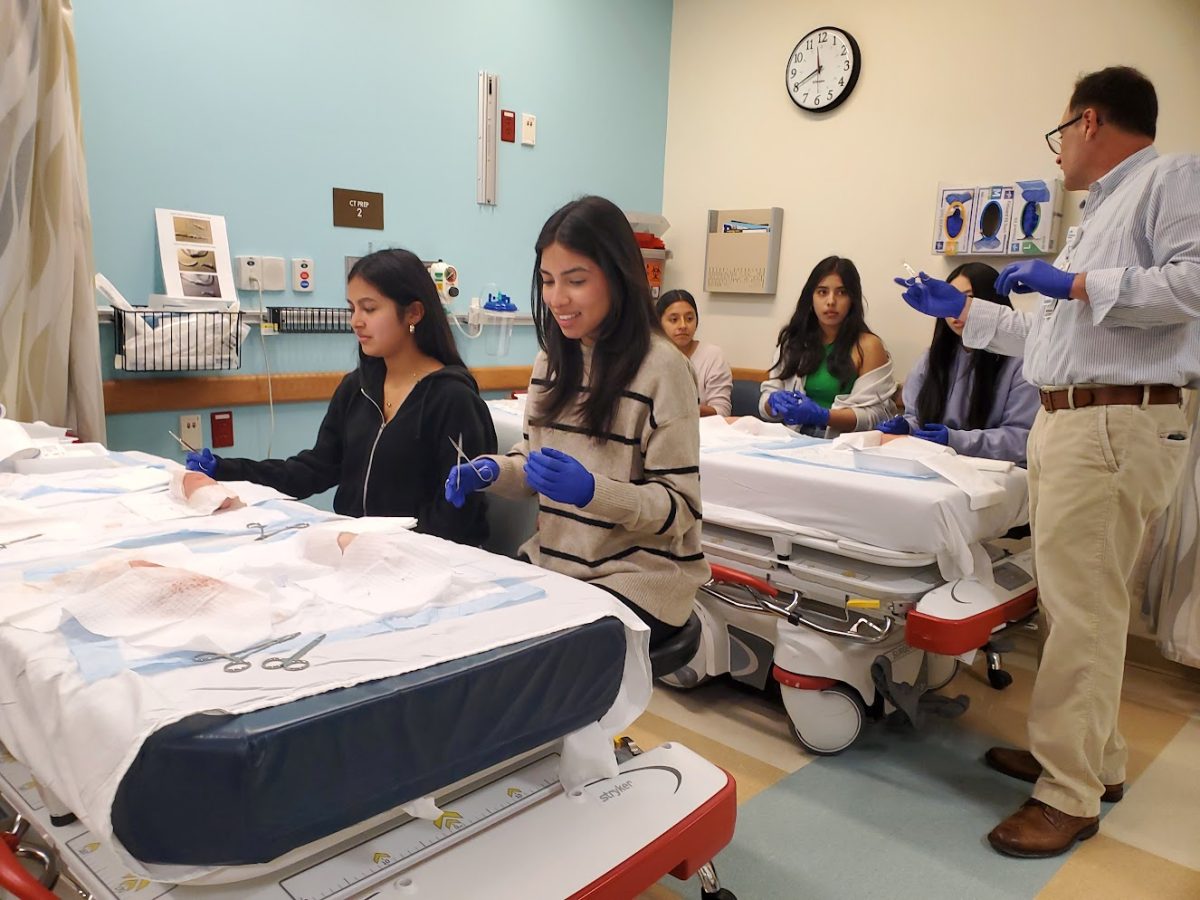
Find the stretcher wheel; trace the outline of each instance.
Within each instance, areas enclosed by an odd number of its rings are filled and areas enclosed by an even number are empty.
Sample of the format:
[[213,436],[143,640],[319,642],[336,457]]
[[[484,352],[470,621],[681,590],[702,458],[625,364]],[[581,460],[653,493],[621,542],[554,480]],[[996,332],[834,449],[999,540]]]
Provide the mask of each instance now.
[[1003,690],[1012,684],[1013,680],[1012,674],[1006,670],[1002,669],[993,669],[989,668],[987,674],[988,680],[991,686],[997,690]]
[[717,891],[711,892],[702,890],[701,896],[703,900],[736,900],[736,895],[727,889],[722,888]]
[[781,685],[782,697],[789,716],[789,723],[792,733],[808,753],[821,756],[835,755],[846,749],[858,738],[866,719],[866,708],[857,691],[845,684],[837,684],[822,690],[808,690]]
[[960,662],[957,658],[931,654],[926,655],[928,670],[928,690],[933,691],[938,690],[951,682],[957,674]]

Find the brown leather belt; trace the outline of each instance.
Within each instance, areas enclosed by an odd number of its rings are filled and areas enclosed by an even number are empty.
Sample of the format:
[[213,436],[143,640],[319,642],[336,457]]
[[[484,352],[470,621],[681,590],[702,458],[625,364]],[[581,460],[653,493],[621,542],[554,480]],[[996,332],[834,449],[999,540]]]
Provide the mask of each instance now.
[[1175,385],[1144,385],[1080,387],[1052,390],[1041,389],[1039,393],[1042,406],[1048,412],[1065,409],[1110,405],[1143,405],[1180,404],[1182,397],[1181,389]]

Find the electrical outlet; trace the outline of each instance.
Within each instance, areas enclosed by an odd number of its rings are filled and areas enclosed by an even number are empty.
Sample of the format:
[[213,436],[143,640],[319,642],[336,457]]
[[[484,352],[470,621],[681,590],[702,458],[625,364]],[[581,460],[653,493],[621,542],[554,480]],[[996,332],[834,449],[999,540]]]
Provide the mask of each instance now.
[[197,450],[201,449],[204,445],[201,427],[201,415],[181,415],[179,422],[179,436],[186,444]]
[[235,287],[240,290],[258,290],[263,276],[263,258],[259,256],[237,256],[235,260]]

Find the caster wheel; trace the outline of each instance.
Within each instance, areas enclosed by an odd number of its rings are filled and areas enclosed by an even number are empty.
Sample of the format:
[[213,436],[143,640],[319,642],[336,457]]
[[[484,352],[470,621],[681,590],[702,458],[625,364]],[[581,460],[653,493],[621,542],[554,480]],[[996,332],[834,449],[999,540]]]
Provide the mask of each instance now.
[[987,674],[990,685],[996,690],[1003,690],[1010,686],[1013,680],[1013,676],[1008,671],[1001,669],[989,669]]
[[835,755],[846,749],[858,738],[866,719],[866,708],[857,691],[847,685],[838,684],[832,687],[818,691],[784,687],[782,692],[789,719],[790,730],[806,751],[814,755]]
[[727,889],[723,888],[715,892],[703,891],[701,894],[702,900],[736,900],[736,895]]
[[927,690],[932,691],[938,690],[950,683],[956,675],[959,669],[960,661],[956,658],[928,654],[927,658],[928,672],[928,683]]

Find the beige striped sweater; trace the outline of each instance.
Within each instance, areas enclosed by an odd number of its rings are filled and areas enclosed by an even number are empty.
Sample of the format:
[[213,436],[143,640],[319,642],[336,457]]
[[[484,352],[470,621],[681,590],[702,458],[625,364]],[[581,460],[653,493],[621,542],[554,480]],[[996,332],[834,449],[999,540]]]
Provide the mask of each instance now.
[[[583,434],[578,407],[568,407],[555,423],[540,427],[529,425],[547,391],[547,358],[543,351],[535,360],[526,407],[523,439],[507,455],[496,457],[501,473],[490,490],[507,497],[531,496],[522,471],[529,452],[551,446],[578,459],[596,477],[594,498],[582,508],[557,503],[544,496],[539,499],[538,531],[521,549],[533,563],[588,582],[637,605],[657,619],[672,625],[682,625],[690,615],[696,589],[711,576],[701,550],[701,508],[699,471],[698,397],[695,379],[686,357],[666,339],[656,335],[641,367],[619,401],[609,436],[598,441]],[[590,367],[590,349],[584,345],[584,382]]]

